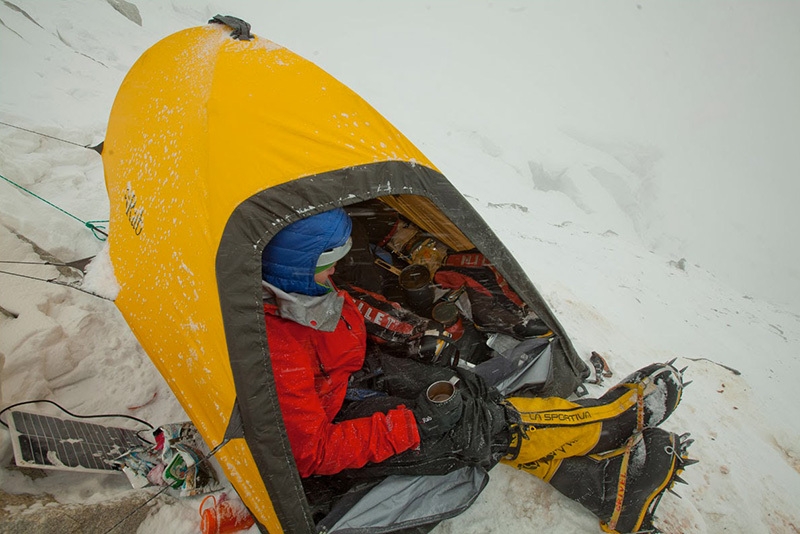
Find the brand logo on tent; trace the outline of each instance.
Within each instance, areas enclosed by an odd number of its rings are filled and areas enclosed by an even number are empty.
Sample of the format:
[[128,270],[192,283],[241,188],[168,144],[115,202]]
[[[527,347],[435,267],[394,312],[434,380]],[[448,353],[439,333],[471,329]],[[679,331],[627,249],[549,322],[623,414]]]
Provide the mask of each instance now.
[[141,206],[137,207],[137,198],[130,184],[128,184],[124,197],[126,207],[125,212],[134,231],[137,236],[142,232],[144,220],[143,222],[144,207]]

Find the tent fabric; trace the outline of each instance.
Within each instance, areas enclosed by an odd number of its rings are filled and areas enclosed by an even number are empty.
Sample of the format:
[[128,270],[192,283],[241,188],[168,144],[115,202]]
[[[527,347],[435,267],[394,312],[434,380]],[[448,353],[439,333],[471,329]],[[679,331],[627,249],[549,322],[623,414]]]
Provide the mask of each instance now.
[[[444,475],[432,476],[390,476],[373,488],[355,505],[327,531],[331,534],[358,534],[367,532],[376,534],[436,523],[457,515],[467,509],[482,491],[488,482],[489,477],[487,472],[478,467],[465,467]],[[396,505],[403,502],[403,506]]]
[[[337,169],[386,160],[412,161],[434,168],[410,142],[358,96],[310,62],[265,39],[234,40],[225,25],[215,24],[177,32],[154,45],[135,63],[121,85],[111,111],[102,155],[110,204],[109,252],[121,290],[115,304],[211,448],[221,443],[237,396],[232,366],[241,356],[229,355],[219,299],[215,259],[222,234],[234,209],[253,195],[276,184]],[[216,454],[224,470],[260,523],[274,533],[283,529],[264,484],[264,476],[255,466],[247,439],[231,441]],[[261,249],[268,234],[244,224],[242,237],[251,251],[256,244]],[[265,361],[250,360],[246,372],[258,375],[270,372]],[[289,508],[302,510],[302,493],[291,496]],[[256,407],[280,417],[276,405]],[[308,531],[311,519],[301,518],[289,525],[300,524]],[[260,288],[251,292],[253,308],[260,299]],[[308,205],[296,204],[295,220]],[[248,415],[242,410],[242,420],[248,436]],[[240,407],[254,408],[241,399]],[[278,460],[285,464],[288,450]],[[273,221],[273,230],[285,223]]]
[[313,64],[257,34],[252,40],[235,40],[222,23],[179,31],[152,46],[133,66],[122,83],[112,108],[102,155],[110,207],[109,253],[120,290],[115,304],[211,449],[226,441],[215,457],[264,532],[313,532],[314,525],[291,454],[276,397],[267,348],[261,290],[261,254],[267,242],[285,226],[308,215],[388,195],[418,195],[427,199],[491,260],[533,310],[558,334],[556,350],[575,366],[571,380],[587,371],[558,323],[520,267],[472,207],[417,148],[359,96]]
[[501,351],[494,357],[476,366],[475,373],[482,377],[489,387],[493,387],[504,396],[508,396],[522,389],[539,386],[546,383],[551,378],[553,357],[551,347],[552,339],[533,338],[519,342],[507,351]]

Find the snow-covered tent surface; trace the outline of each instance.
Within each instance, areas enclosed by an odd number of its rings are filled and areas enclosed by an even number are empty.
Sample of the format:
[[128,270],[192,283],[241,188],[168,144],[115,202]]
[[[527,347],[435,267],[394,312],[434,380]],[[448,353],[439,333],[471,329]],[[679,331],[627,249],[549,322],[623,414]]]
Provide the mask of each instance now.
[[287,224],[311,214],[373,198],[392,197],[394,203],[411,204],[429,221],[445,216],[451,223],[438,236],[457,250],[481,249],[523,298],[559,336],[556,351],[572,365],[578,382],[562,381],[567,395],[589,374],[554,316],[513,258],[470,205],[421,152],[360,97],[307,60],[261,37],[233,36],[232,28],[218,22],[170,35],[145,52],[126,76],[112,109],[102,154],[110,205],[110,225],[116,230],[109,240],[109,253],[120,288],[116,303],[130,327],[212,449],[225,442],[216,457],[241,497],[267,530],[305,531],[314,528],[285,434],[271,374],[261,300],[261,254],[270,237]]

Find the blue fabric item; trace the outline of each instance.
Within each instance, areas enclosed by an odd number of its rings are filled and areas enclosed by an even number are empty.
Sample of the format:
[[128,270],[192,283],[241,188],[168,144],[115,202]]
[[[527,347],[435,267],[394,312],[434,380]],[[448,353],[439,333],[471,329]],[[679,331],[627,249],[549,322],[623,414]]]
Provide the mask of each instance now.
[[352,231],[352,222],[343,208],[336,209],[311,216],[291,224],[276,234],[265,247],[262,257],[262,275],[263,279],[286,292],[314,296],[323,295],[331,289],[317,284],[314,280],[316,264],[321,252],[343,245]]

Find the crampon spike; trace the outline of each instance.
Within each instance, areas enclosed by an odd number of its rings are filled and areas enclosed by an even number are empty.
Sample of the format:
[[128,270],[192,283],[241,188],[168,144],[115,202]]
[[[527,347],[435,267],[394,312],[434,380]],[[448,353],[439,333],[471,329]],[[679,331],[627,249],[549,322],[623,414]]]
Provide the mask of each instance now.
[[683,388],[685,388],[690,385],[690,384],[694,382],[692,381],[687,381],[689,382],[685,382],[682,384]]
[[677,359],[678,358],[674,358],[668,362],[666,362],[666,365],[668,365],[672,366]]
[[683,374],[688,368],[688,366],[685,366],[685,367],[679,370],[679,372],[682,376]]
[[668,488],[667,491],[673,495],[675,495],[677,498],[682,499],[681,495],[680,495],[671,488]]
[[695,459],[685,458],[681,458],[681,462],[684,467],[686,467],[699,463],[699,460]]
[[688,485],[688,482],[687,482],[679,476],[677,474],[673,476],[673,480],[678,483],[686,485]]

